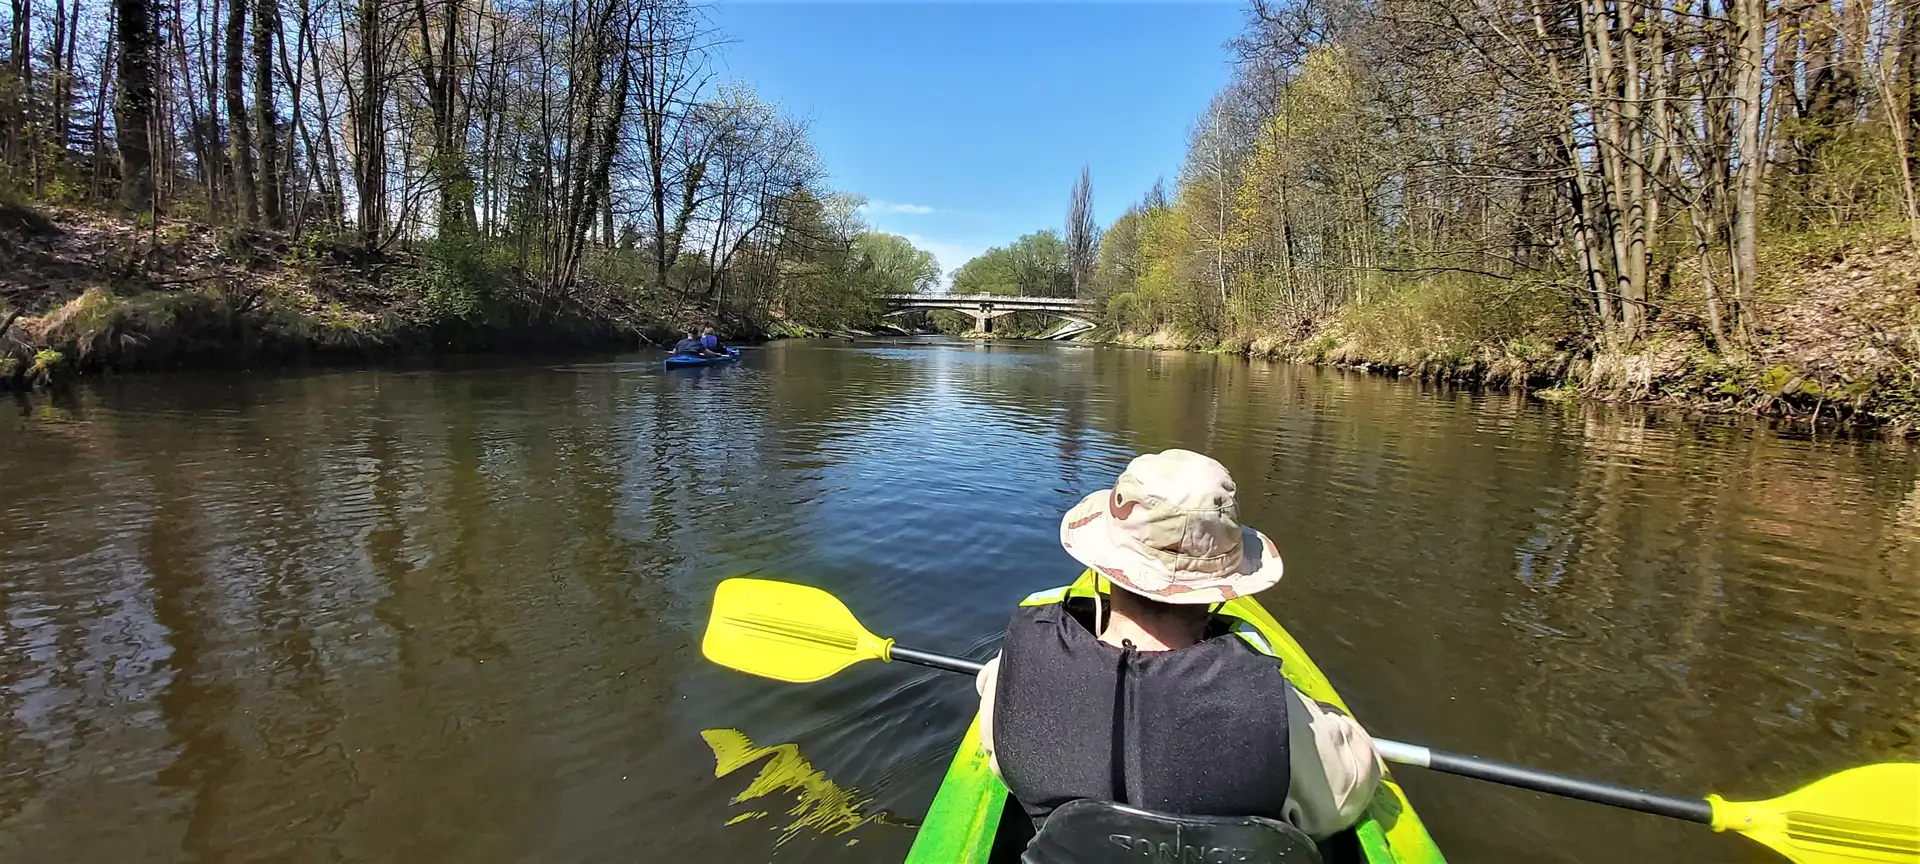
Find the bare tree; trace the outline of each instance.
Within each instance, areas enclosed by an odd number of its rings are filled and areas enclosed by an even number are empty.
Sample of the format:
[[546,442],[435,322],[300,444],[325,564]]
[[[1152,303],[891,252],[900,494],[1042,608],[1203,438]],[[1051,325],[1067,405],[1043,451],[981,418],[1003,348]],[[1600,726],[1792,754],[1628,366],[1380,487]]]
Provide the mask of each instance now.
[[[1896,191],[1920,166],[1911,144],[1920,125],[1920,37],[1908,23],[1912,4],[1890,0],[1845,0],[1807,4],[1770,0],[1257,0],[1235,48],[1236,74],[1200,126],[1175,189],[1158,185],[1111,230],[1128,241],[1103,257],[1101,288],[1130,326],[1305,331],[1378,285],[1411,292],[1465,290],[1494,298],[1478,305],[1477,333],[1564,319],[1580,331],[1552,339],[1629,346],[1657,327],[1698,328],[1722,350],[1742,351],[1756,333],[1765,234],[1811,224],[1840,227],[1920,210]],[[1876,62],[1885,62],[1886,87],[1868,81]]]
[[0,72],[0,182],[40,180],[84,158],[92,160],[92,187],[104,197],[119,177],[119,198],[142,211],[193,197],[205,206],[175,211],[270,231],[322,232],[375,280],[406,268],[434,267],[432,278],[408,280],[445,313],[489,321],[537,321],[560,312],[614,316],[694,308],[762,321],[784,315],[877,315],[868,280],[852,279],[851,238],[865,230],[845,198],[828,190],[804,128],[736,83],[713,90],[712,35],[686,0],[170,0],[112,0],[105,8],[110,46],[92,55],[86,23],[100,0],[9,0],[13,16]]
[[1064,235],[1067,248],[1067,263],[1075,297],[1085,297],[1091,288],[1098,257],[1099,232],[1094,215],[1089,166],[1084,167],[1071,193]]
[[37,177],[37,167],[32,164],[35,150],[29,137],[33,121],[33,66],[32,62],[33,12],[32,0],[10,0],[11,9],[9,51],[11,103],[8,107],[8,121],[6,125],[7,167],[14,171],[25,168]]
[[643,144],[646,153],[645,194],[651,205],[653,253],[657,289],[668,287],[668,272],[677,257],[684,232],[684,219],[670,225],[667,208],[674,197],[675,180],[686,181],[670,172],[673,152],[681,146],[680,138],[691,130],[683,121],[688,107],[708,78],[690,10],[676,0],[647,3],[640,15],[640,31],[651,48],[638,58],[636,97]]

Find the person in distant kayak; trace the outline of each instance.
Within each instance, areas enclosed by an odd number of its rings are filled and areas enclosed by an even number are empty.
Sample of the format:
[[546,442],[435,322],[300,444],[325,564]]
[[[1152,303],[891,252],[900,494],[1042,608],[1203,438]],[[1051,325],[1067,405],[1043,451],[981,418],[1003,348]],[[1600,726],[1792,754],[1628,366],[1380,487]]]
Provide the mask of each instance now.
[[1077,798],[1110,801],[1186,816],[1260,816],[1287,821],[1319,841],[1356,823],[1379,782],[1381,769],[1369,734],[1337,708],[1307,699],[1281,676],[1280,665],[1258,630],[1211,611],[1210,605],[1265,590],[1282,578],[1282,561],[1271,539],[1238,523],[1234,481],[1220,462],[1191,451],[1170,450],[1134,458],[1112,489],[1091,494],[1063,517],[1060,540],[1068,552],[1112,584],[1110,602],[1049,592],[1030,597],[1013,616],[1000,652],[979,674],[980,738],[992,768],[1038,826],[1054,809]]
[[702,331],[700,342],[703,351],[713,356],[726,356],[728,352],[723,347],[714,332],[712,327],[705,327]]
[[705,355],[700,339],[694,336],[690,330],[684,334],[684,338],[677,342],[673,350],[674,354],[678,355],[701,356]]

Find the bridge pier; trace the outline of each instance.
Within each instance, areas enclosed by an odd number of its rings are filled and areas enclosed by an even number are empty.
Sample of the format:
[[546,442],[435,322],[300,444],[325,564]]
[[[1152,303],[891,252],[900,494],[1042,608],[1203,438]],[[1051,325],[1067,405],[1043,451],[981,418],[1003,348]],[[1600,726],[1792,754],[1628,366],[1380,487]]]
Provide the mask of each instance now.
[[991,334],[993,331],[992,320],[1010,314],[1012,310],[993,310],[992,309],[970,309],[964,310],[975,319],[975,332]]

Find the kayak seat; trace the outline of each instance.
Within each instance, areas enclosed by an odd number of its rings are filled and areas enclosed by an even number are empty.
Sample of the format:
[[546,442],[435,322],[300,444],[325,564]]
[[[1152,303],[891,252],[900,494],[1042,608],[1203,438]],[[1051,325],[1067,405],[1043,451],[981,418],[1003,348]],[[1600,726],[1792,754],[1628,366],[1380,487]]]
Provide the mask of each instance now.
[[1167,862],[1171,864],[1321,864],[1319,848],[1307,835],[1285,822],[1259,817],[1189,817],[1156,812],[1109,802],[1077,800],[1055,809],[1021,857],[1022,864],[1119,864],[1135,862]]

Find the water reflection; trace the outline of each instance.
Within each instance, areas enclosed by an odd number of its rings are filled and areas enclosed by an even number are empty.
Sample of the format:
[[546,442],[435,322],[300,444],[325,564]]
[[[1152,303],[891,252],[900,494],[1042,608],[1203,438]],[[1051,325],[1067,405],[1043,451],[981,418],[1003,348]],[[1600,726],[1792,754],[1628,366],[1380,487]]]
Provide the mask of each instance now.
[[[1076,572],[1057,544],[1057,516],[1144,450],[1184,446],[1219,457],[1239,480],[1244,517],[1277,539],[1289,574],[1266,598],[1378,734],[1675,791],[1765,798],[1848,764],[1919,757],[1920,493],[1914,451],[1902,446],[1789,439],[1739,425],[1682,423],[1654,413],[1533,402],[1215,356],[1013,344],[878,342],[758,348],[739,365],[661,374],[655,358],[429,371],[132,378],[16,404],[0,446],[0,858],[10,862],[122,860],[600,860],[645,857],[666,835],[700,861],[899,860],[912,836],[902,823],[923,812],[975,700],[965,681],[876,663],[800,688],[712,668],[694,646],[717,580],[752,570],[832,589],[872,627],[907,644],[984,656],[1017,598]],[[1662,821],[1406,771],[1399,776],[1454,861],[1742,860],[1737,842]],[[760,772],[802,761],[870,823],[852,834],[835,806],[743,821],[736,775],[715,779],[711,733],[732,728],[792,745],[791,759],[729,738]]]
[[[856,790],[844,788],[809,763],[793,743],[765,747],[756,746],[745,734],[733,729],[709,729],[701,732],[715,759],[714,777],[722,778],[757,763],[761,766],[746,788],[730,800],[735,804],[753,802],[766,796],[792,794],[796,803],[784,814],[792,819],[781,827],[776,847],[808,832],[837,837],[871,824],[917,827],[882,812],[864,813],[871,801]],[[769,816],[766,811],[749,810],[727,819],[727,826]],[[845,841],[848,847],[859,843],[858,836]]]

